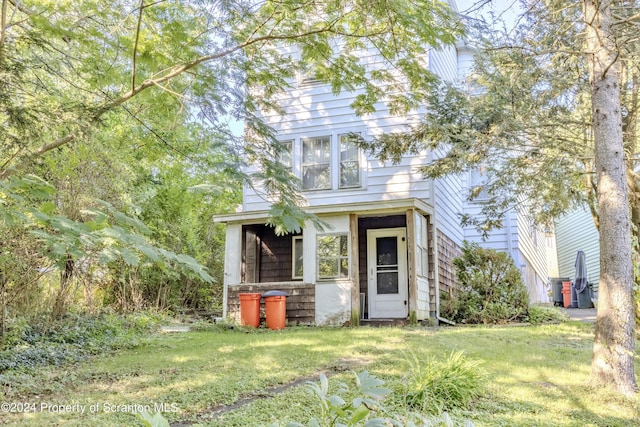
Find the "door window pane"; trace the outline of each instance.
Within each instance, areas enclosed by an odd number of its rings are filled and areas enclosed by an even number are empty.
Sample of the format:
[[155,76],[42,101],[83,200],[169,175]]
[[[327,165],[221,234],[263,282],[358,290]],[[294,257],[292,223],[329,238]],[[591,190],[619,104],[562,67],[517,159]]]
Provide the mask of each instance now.
[[376,281],[378,294],[397,294],[399,282],[398,273],[398,243],[396,235],[395,236],[385,237],[376,238]]
[[397,246],[397,239],[394,235],[394,237],[384,237],[376,239],[377,257],[377,263],[379,266],[384,265],[398,265],[397,254],[398,253]]
[[377,294],[398,294],[398,272],[396,271],[394,272],[381,272],[377,273]]

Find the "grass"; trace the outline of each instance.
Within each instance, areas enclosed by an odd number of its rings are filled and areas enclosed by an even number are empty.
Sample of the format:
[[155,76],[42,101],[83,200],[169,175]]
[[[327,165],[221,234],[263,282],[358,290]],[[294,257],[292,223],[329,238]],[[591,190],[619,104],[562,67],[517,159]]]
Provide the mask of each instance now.
[[[386,381],[391,388],[400,388],[410,380],[411,359],[445,361],[452,352],[463,351],[467,360],[478,361],[487,378],[483,392],[462,409],[451,411],[457,420],[469,419],[477,426],[621,426],[638,425],[640,406],[636,400],[625,399],[609,391],[589,389],[586,385],[591,357],[593,325],[569,322],[557,325],[441,328],[353,328],[288,328],[282,331],[259,331],[211,329],[186,333],[158,335],[139,348],[121,350],[115,354],[70,366],[37,368],[25,373],[13,373],[12,382],[3,384],[2,403],[25,403],[36,406],[36,412],[1,414],[0,423],[19,426],[61,425],[68,426],[123,426],[142,425],[130,412],[139,406],[165,404],[165,417],[174,424],[203,426],[250,426],[293,421],[306,422],[316,411],[317,405],[301,386],[276,388],[296,380],[318,377],[321,372],[331,373],[331,381],[352,381],[351,371],[367,370]],[[77,405],[62,413],[51,409],[66,409],[58,405]],[[244,404],[231,408],[236,401]],[[78,412],[84,404],[85,414]]]

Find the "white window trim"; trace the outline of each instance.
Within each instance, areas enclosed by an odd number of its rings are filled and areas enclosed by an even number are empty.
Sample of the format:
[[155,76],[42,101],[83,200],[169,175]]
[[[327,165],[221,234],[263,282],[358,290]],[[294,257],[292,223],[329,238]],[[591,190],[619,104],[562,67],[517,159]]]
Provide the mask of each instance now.
[[336,140],[337,152],[336,158],[337,184],[337,190],[346,190],[363,188],[363,171],[362,152],[361,148],[356,146],[357,154],[356,156],[358,164],[358,184],[350,186],[341,186],[341,168],[342,164],[341,155],[341,138],[351,133],[359,134],[362,138],[361,132],[353,132],[345,132],[337,134]]
[[[349,233],[345,232],[341,233],[327,233],[317,234],[316,239],[316,273],[317,281],[327,282],[328,281],[338,281],[349,280],[351,274],[351,270],[352,266],[350,257],[351,251]],[[335,259],[341,260],[342,259],[347,259],[347,275],[344,277],[339,276],[325,277],[320,277],[320,258],[318,248],[321,237],[326,237],[331,236],[339,237],[344,236],[347,240],[347,253],[346,257],[338,255]]]
[[304,240],[302,235],[298,235],[296,236],[292,236],[292,279],[297,279],[302,280],[304,275],[304,263],[302,259],[301,261],[302,271],[302,275],[297,276],[296,273],[296,250],[295,252],[296,246],[296,242],[298,239],[301,243],[303,252],[303,260],[304,258],[304,243],[303,245]]
[[[470,170],[468,174],[468,181],[467,190],[469,195],[472,190],[479,187],[482,187],[482,189],[479,193],[471,202],[480,204],[488,201],[490,197],[486,189],[489,179],[489,177],[486,171],[481,171],[482,168],[475,168],[477,169]],[[482,179],[476,180],[474,175],[479,178],[483,175]]]
[[[363,191],[367,189],[367,179],[368,175],[367,171],[368,163],[364,150],[358,149],[359,173],[360,185],[351,187],[340,187],[340,145],[339,140],[340,136],[350,133],[355,133],[360,134],[362,138],[367,138],[367,129],[361,126],[355,126],[341,129],[337,129],[333,132],[329,133],[325,131],[314,131],[297,135],[289,134],[280,136],[282,141],[289,140],[293,140],[293,173],[301,182],[301,186],[300,190],[304,193],[327,192]],[[303,150],[304,140],[322,138],[329,137],[331,150],[330,171],[330,179],[331,183],[330,187],[319,189],[308,189],[303,187],[303,173],[304,169],[303,164]]]
[[[295,139],[291,138],[287,138],[289,139],[285,139],[279,140],[279,143],[283,145],[289,144],[290,145],[289,154],[291,162],[289,166],[290,170],[293,174],[294,170],[295,158]],[[278,161],[281,162],[281,158],[282,157],[278,156]],[[284,163],[283,166],[285,166]]]
[[[335,188],[333,181],[333,177],[335,168],[334,139],[334,135],[330,134],[324,134],[317,136],[306,136],[300,138],[300,178],[302,181],[302,191],[309,192],[331,190]],[[323,165],[327,163],[306,163],[304,157],[304,145],[305,141],[324,139],[325,138],[329,138],[329,160],[328,164],[329,168],[329,186],[321,188],[304,188],[304,171],[306,166]]]

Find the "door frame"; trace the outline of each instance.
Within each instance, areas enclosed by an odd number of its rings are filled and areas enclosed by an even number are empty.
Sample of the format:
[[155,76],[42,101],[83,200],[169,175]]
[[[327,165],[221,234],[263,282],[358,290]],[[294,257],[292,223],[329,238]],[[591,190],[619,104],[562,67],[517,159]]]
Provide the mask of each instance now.
[[[407,232],[405,227],[394,227],[396,228],[368,229],[366,234],[367,238],[366,246],[367,250],[367,284],[368,316],[370,319],[381,318],[407,318],[409,311],[409,292]],[[393,237],[397,237],[398,243],[398,294],[389,294],[394,296],[385,297],[386,294],[378,295],[375,268],[377,264],[375,239],[379,237]],[[381,301],[396,305],[386,313],[381,310],[376,309],[376,304]]]

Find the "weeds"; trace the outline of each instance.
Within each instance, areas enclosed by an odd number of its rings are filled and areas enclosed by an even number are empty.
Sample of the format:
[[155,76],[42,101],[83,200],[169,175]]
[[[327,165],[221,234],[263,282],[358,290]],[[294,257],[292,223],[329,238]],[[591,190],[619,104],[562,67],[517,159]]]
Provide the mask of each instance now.
[[424,361],[415,356],[409,362],[409,370],[410,374],[407,385],[406,398],[407,405],[415,410],[428,413],[435,414],[454,409],[467,407],[473,398],[479,395],[487,374],[479,367],[480,363],[465,357],[462,351],[454,352],[443,362],[431,357]]
[[68,316],[59,322],[51,323],[37,320],[29,322],[20,319],[13,322],[7,343],[0,353],[0,374],[12,370],[27,371],[31,368],[49,365],[57,366],[73,362],[85,360],[92,355],[101,354],[109,350],[134,347],[140,344],[141,337],[157,328],[160,320],[158,316],[146,313],[139,313],[127,316],[105,315],[92,317],[84,316]]

